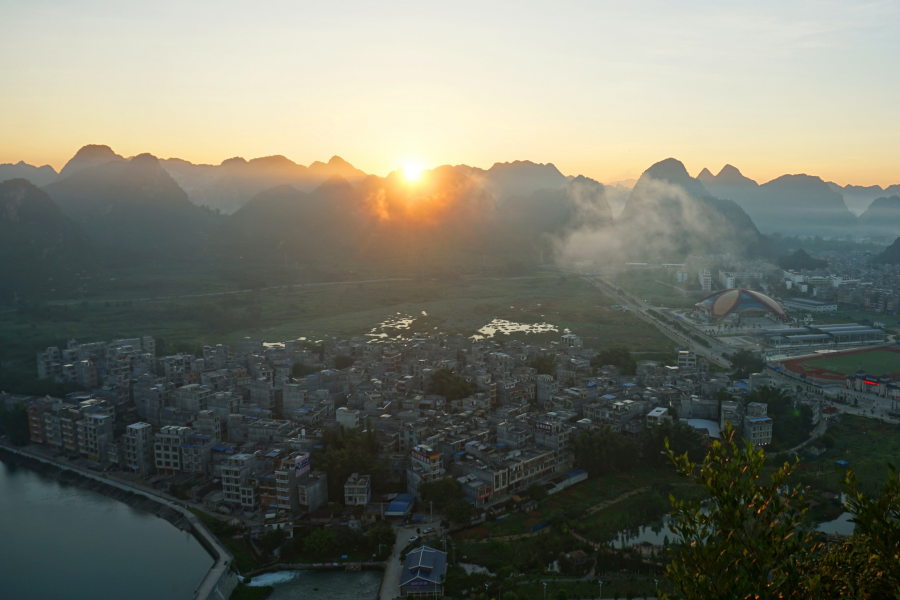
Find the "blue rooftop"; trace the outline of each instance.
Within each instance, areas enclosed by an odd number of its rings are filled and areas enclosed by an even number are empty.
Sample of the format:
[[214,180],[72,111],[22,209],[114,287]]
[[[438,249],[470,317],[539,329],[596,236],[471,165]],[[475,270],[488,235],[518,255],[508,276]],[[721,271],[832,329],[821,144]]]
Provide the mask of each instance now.
[[391,501],[385,513],[385,516],[393,517],[394,516],[404,516],[409,513],[415,500],[415,495],[406,493],[408,494],[399,494],[395,499]]

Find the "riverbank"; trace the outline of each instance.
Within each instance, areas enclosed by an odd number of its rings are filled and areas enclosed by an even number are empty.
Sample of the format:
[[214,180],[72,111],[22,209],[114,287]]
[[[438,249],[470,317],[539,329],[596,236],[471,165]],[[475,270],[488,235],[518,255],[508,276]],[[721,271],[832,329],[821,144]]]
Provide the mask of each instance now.
[[238,581],[230,567],[234,558],[196,516],[184,508],[147,490],[136,489],[119,482],[107,479],[101,475],[89,472],[77,467],[60,463],[52,459],[36,455],[24,449],[0,444],[0,455],[5,460],[59,481],[98,493],[137,509],[152,513],[189,532],[213,558],[214,563],[193,594],[194,600],[227,600]]

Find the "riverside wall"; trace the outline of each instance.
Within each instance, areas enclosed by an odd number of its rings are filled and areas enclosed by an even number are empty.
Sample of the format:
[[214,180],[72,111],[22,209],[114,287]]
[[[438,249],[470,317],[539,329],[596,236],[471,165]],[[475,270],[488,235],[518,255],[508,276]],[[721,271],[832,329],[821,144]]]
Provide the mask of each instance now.
[[69,476],[65,480],[90,490],[95,491],[139,509],[156,512],[164,507],[176,512],[180,518],[166,518],[171,522],[188,529],[214,559],[214,563],[196,589],[193,596],[194,600],[227,600],[238,583],[238,578],[231,568],[233,557],[215,536],[210,532],[199,518],[187,509],[152,492],[101,476],[71,465],[31,453],[24,449],[2,444],[0,451],[9,453],[27,460],[19,463],[27,468],[27,461],[36,461],[40,464],[64,472],[68,471],[76,474],[80,481],[75,481]]

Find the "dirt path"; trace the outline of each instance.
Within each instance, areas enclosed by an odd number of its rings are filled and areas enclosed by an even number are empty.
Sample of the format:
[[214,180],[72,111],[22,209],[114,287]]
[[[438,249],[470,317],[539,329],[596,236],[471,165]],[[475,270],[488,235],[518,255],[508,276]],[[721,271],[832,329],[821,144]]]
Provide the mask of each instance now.
[[[612,499],[604,501],[590,507],[586,511],[587,514],[593,514],[636,495],[652,490],[652,486],[645,486],[622,494]],[[492,541],[511,541],[540,535],[546,533],[552,529],[547,527],[537,531],[503,536],[497,536],[479,540],[479,543],[489,543]]]

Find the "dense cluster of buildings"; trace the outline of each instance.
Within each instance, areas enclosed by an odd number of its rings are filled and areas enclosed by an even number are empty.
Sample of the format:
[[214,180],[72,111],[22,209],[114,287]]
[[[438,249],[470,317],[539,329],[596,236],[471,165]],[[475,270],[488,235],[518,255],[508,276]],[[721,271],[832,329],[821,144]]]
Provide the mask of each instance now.
[[[682,350],[676,367],[645,361],[634,376],[625,376],[613,365],[596,365],[594,350],[586,349],[578,336],[568,333],[555,342],[544,344],[469,339],[461,335],[418,336],[407,339],[361,338],[327,340],[322,350],[299,341],[270,344],[246,338],[235,346],[206,346],[200,355],[156,356],[152,337],[88,344],[71,341],[63,352],[53,347],[37,355],[40,373],[61,381],[78,381],[88,390],[65,397],[27,400],[31,441],[152,482],[191,481],[199,500],[220,511],[314,513],[331,500],[360,511],[379,512],[372,505],[374,483],[369,473],[354,473],[343,483],[343,498],[329,498],[328,473],[313,469],[326,430],[356,430],[375,437],[388,466],[388,486],[414,501],[422,484],[450,476],[459,482],[466,499],[478,508],[500,503],[536,483],[555,493],[587,476],[574,468],[569,440],[580,432],[606,425],[622,435],[637,438],[645,427],[678,417],[713,438],[726,421],[750,431],[756,445],[771,441],[771,419],[760,409],[715,400],[717,392],[746,393],[762,381],[734,382],[708,374],[706,361]],[[449,398],[432,392],[432,376],[443,369],[465,380],[466,397]],[[540,374],[531,365],[539,355],[556,355],[555,372]],[[350,357],[352,365],[341,370],[327,368],[337,356]]]
[[[812,270],[786,271],[782,273],[785,288],[798,296],[784,302],[786,308],[814,312],[835,312],[840,307],[877,313],[895,315],[900,314],[900,265],[877,265],[869,264],[858,258],[829,258],[828,268]],[[814,306],[788,306],[789,301],[812,299]]]

